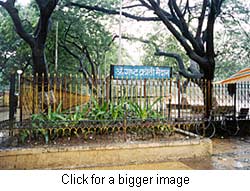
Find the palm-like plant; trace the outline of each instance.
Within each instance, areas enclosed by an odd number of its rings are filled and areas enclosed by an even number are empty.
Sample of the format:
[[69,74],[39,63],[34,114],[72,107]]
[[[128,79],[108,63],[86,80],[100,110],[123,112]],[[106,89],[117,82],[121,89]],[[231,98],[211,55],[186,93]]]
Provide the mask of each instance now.
[[108,102],[98,103],[98,102],[95,98],[91,98],[91,101],[92,105],[90,110],[88,114],[88,119],[95,120],[103,120],[108,119],[108,114],[109,106]]
[[160,97],[156,99],[152,104],[147,107],[141,105],[136,102],[137,103],[131,102],[129,102],[129,105],[131,110],[135,115],[136,117],[140,119],[145,120],[149,118],[155,118],[159,116],[157,112],[153,110],[154,105],[162,99],[162,97]]

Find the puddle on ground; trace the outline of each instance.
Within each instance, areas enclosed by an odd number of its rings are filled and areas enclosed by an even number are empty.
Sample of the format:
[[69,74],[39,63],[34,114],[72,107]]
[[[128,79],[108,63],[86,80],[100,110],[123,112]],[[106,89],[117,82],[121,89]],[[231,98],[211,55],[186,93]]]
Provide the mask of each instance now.
[[216,138],[212,139],[213,143],[213,154],[212,156],[208,158],[196,159],[190,159],[182,160],[183,163],[187,165],[193,169],[210,169],[225,170],[223,169],[232,170],[250,170],[250,137],[234,137],[232,138]]

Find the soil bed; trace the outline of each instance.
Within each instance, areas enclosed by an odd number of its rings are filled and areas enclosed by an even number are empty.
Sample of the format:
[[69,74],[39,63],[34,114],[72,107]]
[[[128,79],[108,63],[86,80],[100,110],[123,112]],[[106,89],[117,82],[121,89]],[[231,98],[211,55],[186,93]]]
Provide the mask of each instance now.
[[149,132],[125,132],[127,133],[121,132],[107,133],[99,134],[89,133],[87,136],[82,134],[75,135],[71,136],[59,136],[54,138],[50,140],[46,143],[44,139],[38,136],[35,140],[32,136],[32,138],[28,138],[25,142],[21,142],[20,138],[17,136],[11,137],[2,143],[0,149],[17,147],[28,148],[41,147],[41,146],[45,147],[58,146],[81,146],[102,145],[122,143],[134,143],[141,142],[145,143],[160,142],[164,142],[183,141],[196,138],[182,133],[172,131],[172,132],[162,133],[164,132],[153,132],[155,133]]

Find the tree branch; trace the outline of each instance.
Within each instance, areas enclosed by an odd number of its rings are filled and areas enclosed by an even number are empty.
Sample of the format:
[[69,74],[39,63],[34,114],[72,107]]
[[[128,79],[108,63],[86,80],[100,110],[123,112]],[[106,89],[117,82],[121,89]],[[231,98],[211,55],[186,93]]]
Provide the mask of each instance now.
[[39,25],[37,33],[37,38],[39,42],[39,44],[45,44],[51,22],[50,18],[52,13],[54,10],[59,0],[45,0],[47,1],[41,0],[36,0],[37,3],[39,7],[40,11],[40,19],[38,25]]
[[8,12],[14,24],[17,34],[31,46],[34,46],[34,40],[32,36],[30,35],[25,31],[20,18],[18,12],[18,11],[15,7],[15,1],[11,0],[8,0],[5,2],[0,1],[0,5]]
[[187,78],[198,79],[202,78],[203,76],[203,74],[199,73],[190,73],[186,71],[183,61],[180,55],[179,55],[175,53],[170,53],[159,51],[158,51],[154,54],[157,56],[164,56],[174,58],[177,62],[179,70],[179,73],[185,77]]
[[[159,51],[159,46],[153,42],[152,42],[148,40],[143,39],[134,37],[122,36],[122,39],[131,40],[139,41],[139,42],[147,44],[152,44],[155,48],[156,51],[154,55],[157,56],[164,56],[176,59],[178,65],[179,71],[180,74],[187,78],[199,79],[203,77],[205,75],[201,74],[198,70],[193,70],[193,68],[192,63],[190,67],[190,72],[187,72],[184,65],[183,60],[179,54],[175,53],[164,52],[160,50]],[[117,38],[120,36],[116,35],[115,38]]]
[[[96,73],[95,69],[96,64],[92,59],[90,54],[86,46],[83,45],[83,46],[78,45],[76,42],[68,40],[67,37],[68,36],[73,37],[69,33],[71,26],[74,23],[70,23],[66,30],[64,35],[63,44],[60,44],[60,46],[66,50],[69,54],[79,61],[82,71],[86,77],[86,80],[88,80],[89,85],[93,85],[94,82],[96,78]],[[79,56],[70,49],[66,44],[66,42],[71,44],[72,45],[81,52],[81,56]],[[87,60],[91,67],[91,75],[89,72],[86,66],[83,65],[83,59],[87,59]],[[91,82],[90,80],[91,78]]]
[[[88,10],[101,12],[106,14],[113,15],[119,15],[120,13],[119,11],[115,10],[108,9],[97,6],[91,6],[77,3],[71,2],[70,2],[65,5],[67,6],[73,6],[86,9]],[[133,15],[129,13],[123,11],[122,14],[123,16],[139,21],[160,21],[158,17],[144,17]]]
[[216,9],[214,1],[211,1],[210,10],[208,17],[207,24],[207,32],[206,30],[207,34],[206,43],[207,55],[209,56],[213,56],[215,54],[214,51],[214,43],[213,39],[214,35],[214,25],[216,17]]
[[147,3],[143,0],[139,0],[143,6],[144,6],[150,10],[152,10],[152,7]]
[[203,45],[202,44],[198,44],[191,32],[189,31],[188,26],[184,18],[182,13],[177,5],[175,0],[170,0],[170,5],[171,3],[180,21],[182,27],[180,29],[184,37],[185,37],[189,40],[193,47],[196,53],[197,52],[200,56],[204,56],[205,53],[204,52]]
[[202,30],[203,24],[205,17],[206,9],[208,4],[208,0],[203,0],[202,10],[200,15],[198,19],[198,25],[196,35],[196,39],[200,39]]
[[121,8],[124,9],[129,9],[137,7],[143,7],[143,5],[141,4],[133,4],[135,5],[125,6]]
[[207,59],[198,55],[197,53],[193,51],[189,44],[188,44],[186,40],[175,28],[171,23],[169,20],[162,11],[160,7],[156,4],[154,0],[149,0],[149,1],[154,9],[155,10],[155,14],[158,15],[158,16],[168,29],[175,37],[181,44],[184,48],[186,50],[187,54],[190,58],[194,60],[200,64],[201,68],[205,68],[207,63]]

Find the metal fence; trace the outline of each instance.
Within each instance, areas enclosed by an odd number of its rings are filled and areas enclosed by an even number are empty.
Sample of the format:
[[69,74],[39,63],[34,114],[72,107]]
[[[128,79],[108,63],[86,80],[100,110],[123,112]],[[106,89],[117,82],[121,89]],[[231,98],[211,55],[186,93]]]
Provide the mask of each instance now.
[[88,102],[90,98],[90,94],[85,90],[89,88],[85,85],[81,76],[64,76],[60,75],[60,76],[53,75],[53,76],[49,75],[50,83],[45,83],[43,79],[42,82],[38,82],[38,76],[34,77],[30,76],[23,76],[21,79],[20,111],[20,115],[21,120],[30,119],[33,114],[42,113],[46,113],[50,107],[52,111],[56,111],[58,108],[60,112],[67,110],[69,112],[73,112],[76,106],[82,106]]
[[[46,84],[42,82],[38,82],[38,77],[32,77],[22,76],[21,83],[20,94],[18,98],[17,107],[15,119],[25,120],[30,119],[33,114],[42,113],[46,113],[49,107],[54,111],[59,107],[60,112],[65,111],[71,113],[75,111],[76,106],[83,107],[86,103],[90,103],[89,107],[93,106],[91,97],[96,99],[99,103],[110,102],[116,105],[122,98],[131,103],[137,104],[140,109],[145,110],[151,109],[158,113],[158,118],[163,118],[169,121],[194,121],[201,120],[204,116],[205,109],[203,92],[206,80],[184,80],[168,79],[164,80],[124,79],[116,80],[112,78],[101,79],[97,79],[94,87],[89,86],[82,76],[75,76],[49,75],[50,83]],[[242,82],[235,85],[225,84],[227,85],[217,84],[213,84],[213,98],[212,102],[213,106],[214,114],[219,119],[224,113],[233,113],[237,116],[242,108],[249,108],[250,102],[250,82]],[[9,115],[10,91],[5,89],[0,91],[0,122],[9,119]],[[247,119],[250,119],[248,114]]]
[[[204,95],[205,87],[207,83],[206,80],[193,80],[183,79],[179,80],[173,79],[158,80],[132,79],[122,79],[118,80],[111,78],[96,79],[95,86],[91,87],[82,76],[63,76],[49,75],[50,83],[38,83],[38,77],[23,77],[21,82],[20,111],[21,119],[29,119],[33,114],[46,112],[49,106],[53,112],[60,106],[59,110],[71,113],[75,111],[76,106],[81,108],[88,103],[90,103],[89,107],[93,107],[93,98],[102,105],[106,102],[110,102],[117,105],[122,98],[130,103],[134,103],[142,110],[153,110],[158,114],[157,117],[173,121],[193,121],[202,120],[205,112]],[[239,113],[241,108],[249,108],[250,104],[250,82],[242,82],[232,87],[232,85],[213,84],[213,98],[212,102],[214,115],[218,117],[226,113]]]
[[[151,138],[158,140],[163,137],[169,137],[176,127],[188,130],[192,129],[197,123],[203,123],[206,109],[204,102],[204,92],[206,89],[207,80],[171,79],[160,80],[130,79],[113,79],[113,77],[93,80],[93,87],[85,81],[92,82],[91,79],[85,79],[81,76],[77,76],[49,75],[49,83],[45,83],[44,77],[40,82],[37,74],[35,77],[22,75],[20,93],[18,99],[18,110],[16,119],[21,122],[16,123],[4,123],[11,128],[11,133],[15,132],[31,139],[32,137],[49,136],[43,140],[55,137],[62,137],[65,135],[81,135],[84,137],[83,141],[93,141],[97,139],[118,141],[117,137],[128,140]],[[212,100],[214,119],[221,120],[222,116],[226,114],[230,114],[239,115],[241,109],[250,107],[250,82],[243,82],[235,85],[231,85],[213,84],[213,100]],[[249,120],[249,112],[243,120]],[[5,130],[5,133],[10,134],[10,130]],[[4,128],[2,124],[1,131],[2,133]],[[40,120],[36,121],[37,116]]]

